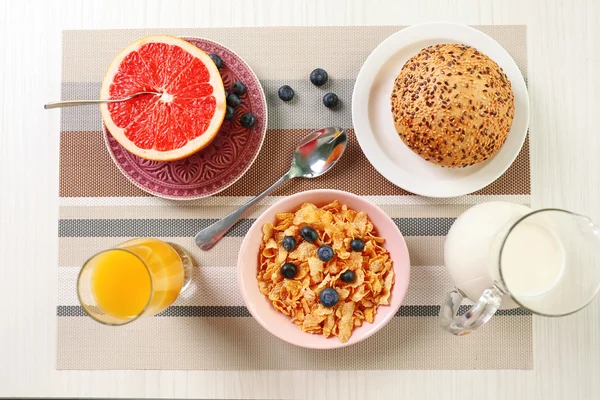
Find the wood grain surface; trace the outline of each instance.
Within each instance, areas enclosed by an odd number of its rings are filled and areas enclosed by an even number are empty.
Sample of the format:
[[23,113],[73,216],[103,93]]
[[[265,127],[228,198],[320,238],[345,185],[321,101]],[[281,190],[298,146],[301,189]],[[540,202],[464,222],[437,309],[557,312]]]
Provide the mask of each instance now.
[[42,110],[43,103],[60,99],[61,35],[62,29],[81,29],[317,25],[402,25],[441,20],[472,24],[526,24],[528,28],[528,81],[531,104],[532,189],[534,206],[561,207],[586,214],[600,222],[600,164],[597,153],[600,148],[600,125],[597,119],[600,107],[600,2],[593,0],[463,0],[243,1],[142,0],[66,1],[1,0],[0,9],[0,235],[0,397],[31,396],[211,398],[443,399],[600,399],[600,299],[578,314],[558,319],[534,318],[534,371],[457,371],[309,372],[259,371],[254,372],[160,371],[56,371],[56,286],[58,194],[59,112]]

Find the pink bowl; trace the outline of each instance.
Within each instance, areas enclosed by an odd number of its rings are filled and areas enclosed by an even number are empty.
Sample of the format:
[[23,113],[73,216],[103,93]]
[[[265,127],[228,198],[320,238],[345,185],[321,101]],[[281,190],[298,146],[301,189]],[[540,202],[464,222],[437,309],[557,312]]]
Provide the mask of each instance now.
[[[269,332],[285,341],[298,346],[315,349],[332,349],[355,344],[369,337],[379,330],[394,317],[405,297],[410,277],[410,263],[408,251],[404,238],[393,221],[381,209],[359,196],[346,192],[334,190],[312,190],[299,193],[282,199],[267,209],[255,222],[246,235],[239,252],[237,268],[238,281],[243,299],[251,315]],[[274,220],[277,213],[296,211],[303,203],[308,202],[321,206],[336,200],[355,210],[366,212],[376,228],[380,236],[386,239],[384,246],[389,251],[394,264],[394,270],[396,275],[389,306],[380,306],[373,323],[366,323],[355,329],[349,341],[342,344],[337,337],[326,338],[321,335],[305,333],[286,316],[276,311],[266,297],[259,292],[256,277],[258,266],[258,251],[262,237],[262,224]]]

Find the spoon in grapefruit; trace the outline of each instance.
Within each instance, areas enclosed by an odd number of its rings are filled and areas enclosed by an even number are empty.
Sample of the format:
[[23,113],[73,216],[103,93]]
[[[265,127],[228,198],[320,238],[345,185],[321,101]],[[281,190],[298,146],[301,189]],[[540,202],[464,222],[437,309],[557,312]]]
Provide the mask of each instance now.
[[73,100],[67,101],[51,102],[44,105],[44,109],[52,109],[57,108],[77,106],[84,105],[95,105],[103,103],[111,103],[115,102],[126,101],[138,96],[143,95],[157,95],[161,96],[163,93],[154,92],[140,92],[118,99],[111,99],[89,100]]

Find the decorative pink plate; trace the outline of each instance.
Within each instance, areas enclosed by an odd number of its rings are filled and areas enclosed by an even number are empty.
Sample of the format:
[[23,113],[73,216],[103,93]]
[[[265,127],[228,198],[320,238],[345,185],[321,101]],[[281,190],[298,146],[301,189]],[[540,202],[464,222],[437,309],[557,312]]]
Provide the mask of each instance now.
[[[265,136],[267,125],[267,107],[265,95],[257,77],[248,65],[233,51],[213,41],[199,38],[183,38],[207,53],[215,53],[221,57],[224,65],[220,70],[225,88],[229,91],[233,82],[240,81],[246,85],[248,91],[240,97],[242,104],[236,108],[235,116],[229,121],[224,121],[219,133],[209,146],[187,158],[171,162],[161,162],[145,160],[130,153],[121,146],[105,128],[105,141],[109,152],[122,173],[134,184],[141,189],[153,195],[169,199],[184,200],[203,198],[216,194],[235,183],[250,167],[259,153]],[[257,122],[250,130],[245,128],[239,123],[240,116],[247,112],[251,112],[256,116]]]

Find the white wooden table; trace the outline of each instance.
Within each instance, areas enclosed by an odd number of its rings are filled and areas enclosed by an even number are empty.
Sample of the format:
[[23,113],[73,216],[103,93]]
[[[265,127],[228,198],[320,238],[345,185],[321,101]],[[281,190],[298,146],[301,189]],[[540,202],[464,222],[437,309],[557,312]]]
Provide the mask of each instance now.
[[246,372],[160,371],[55,371],[56,277],[57,247],[59,112],[43,112],[42,103],[60,98],[61,36],[62,29],[295,25],[405,25],[434,20],[445,20],[469,24],[528,24],[529,89],[532,108],[531,133],[534,206],[556,206],[583,213],[600,222],[600,124],[597,119],[600,112],[600,2],[593,0],[523,0],[305,1],[194,1],[190,0],[108,1],[66,1],[0,0],[0,276],[0,397],[32,396],[270,398],[418,399],[433,398],[458,399],[600,399],[600,299],[576,315],[559,319],[534,318],[534,371],[477,371],[291,372],[279,371]]

